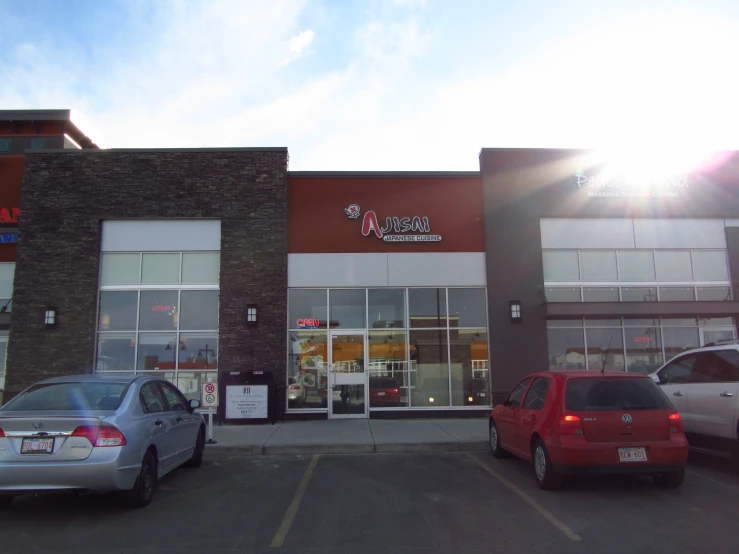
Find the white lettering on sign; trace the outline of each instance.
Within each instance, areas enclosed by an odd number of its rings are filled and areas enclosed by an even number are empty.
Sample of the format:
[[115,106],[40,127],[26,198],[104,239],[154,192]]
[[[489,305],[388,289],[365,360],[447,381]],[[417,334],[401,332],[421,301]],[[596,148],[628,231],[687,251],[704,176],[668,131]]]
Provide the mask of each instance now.
[[678,197],[680,191],[689,187],[687,173],[663,177],[646,177],[639,175],[628,176],[603,174],[597,175],[588,175],[579,172],[575,176],[578,189],[586,188],[588,197]]
[[[387,242],[437,242],[442,240],[441,235],[431,234],[429,218],[420,216],[406,217],[386,217],[384,225],[381,225],[374,210],[365,211],[362,221],[361,234],[366,237],[373,233],[377,238]],[[352,204],[344,210],[349,218],[355,220],[361,216],[361,208],[356,204]],[[403,233],[427,233],[422,235],[407,235]]]
[[268,385],[231,385],[226,387],[226,419],[266,419],[268,416]]

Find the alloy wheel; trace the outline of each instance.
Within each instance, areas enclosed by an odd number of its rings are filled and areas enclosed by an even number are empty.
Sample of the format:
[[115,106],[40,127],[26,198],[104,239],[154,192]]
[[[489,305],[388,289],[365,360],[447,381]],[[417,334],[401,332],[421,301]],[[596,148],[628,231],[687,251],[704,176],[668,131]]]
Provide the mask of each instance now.
[[493,451],[497,450],[498,444],[498,435],[497,428],[494,424],[490,428],[490,446]]
[[539,481],[543,481],[545,477],[547,464],[544,450],[541,445],[538,445],[535,450],[534,461],[536,476]]

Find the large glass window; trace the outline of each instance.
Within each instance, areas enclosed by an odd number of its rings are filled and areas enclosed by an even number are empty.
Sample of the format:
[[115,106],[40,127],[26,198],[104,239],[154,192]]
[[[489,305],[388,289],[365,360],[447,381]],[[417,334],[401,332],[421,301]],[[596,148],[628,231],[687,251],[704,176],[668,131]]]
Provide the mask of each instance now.
[[291,289],[288,296],[289,310],[289,328],[328,328],[327,313],[327,289]]
[[[581,321],[579,328],[557,328],[553,327],[554,322],[549,322],[549,327],[547,331],[549,350],[549,370],[553,371],[560,370],[586,370],[584,334]],[[563,324],[576,326],[577,322],[564,321]]]
[[583,300],[586,302],[619,302],[619,291],[618,287],[583,287]]
[[409,368],[407,356],[407,332],[389,331],[370,331],[368,335],[369,347],[369,365],[370,407],[405,407],[409,405],[409,393],[410,389]]
[[491,401],[489,386],[488,357],[488,344],[486,329],[450,329],[450,359],[452,406],[489,405]]
[[458,289],[448,288],[450,327],[487,327],[487,315],[485,289]]
[[441,330],[412,330],[409,335],[411,368],[412,406],[417,407],[445,407],[450,405],[449,388],[449,369],[447,329]]
[[138,295],[138,291],[109,291],[100,293],[99,318],[98,326],[101,331],[128,331],[136,329]]
[[332,328],[351,329],[362,329],[366,328],[366,289],[331,289],[329,293],[330,318]]
[[546,301],[551,303],[564,302],[581,302],[581,289],[578,287],[547,287],[545,290]]
[[369,323],[370,328],[405,328],[405,289],[368,289]]
[[184,345],[177,344],[176,334],[170,333],[140,333],[138,339],[138,349],[137,356],[138,358],[137,369],[142,371],[163,370],[175,370],[179,347],[184,349]]
[[654,256],[652,251],[622,251],[618,252],[619,260],[620,281],[654,281],[656,277],[655,275]]
[[143,330],[164,331],[176,329],[179,315],[178,306],[179,302],[178,297],[179,294],[177,290],[159,290],[153,291],[148,290],[140,292],[139,323],[139,329]]
[[621,300],[625,302],[650,302],[657,301],[658,298],[657,293],[657,288],[649,287],[621,287]]
[[694,277],[696,281],[728,281],[729,277],[728,262],[726,252],[722,250],[714,251],[704,250],[706,251],[693,251],[692,256]]
[[659,287],[659,301],[691,301],[695,300],[695,292],[693,287]]
[[689,251],[656,251],[655,256],[657,279],[663,282],[678,282],[693,281],[693,276],[691,266],[691,257]]
[[141,255],[137,253],[102,253],[100,284],[104,286],[109,285],[115,285],[138,284],[140,277],[140,261]]
[[183,253],[182,264],[182,283],[193,284],[218,284],[220,272],[220,252],[201,252],[199,253]]
[[185,330],[209,330],[218,329],[218,323],[219,291],[215,290],[183,290],[181,293],[180,305],[181,303],[180,317],[180,329]]
[[289,355],[287,384],[288,408],[306,409],[327,407],[327,374],[328,360],[327,345],[328,337],[325,331],[294,331],[289,333]]
[[616,251],[583,251],[580,253],[582,269],[582,281],[617,281],[618,277],[616,255]]
[[408,300],[410,316],[410,328],[430,328],[447,327],[446,289],[440,288],[428,288],[426,289],[408,289]]
[[580,277],[578,255],[578,251],[543,251],[543,257],[544,277],[545,281],[579,281]]
[[586,333],[588,364],[591,369],[604,369],[607,371],[625,371],[623,337],[621,328],[586,328]]
[[180,282],[180,254],[144,253],[142,260],[142,283],[147,284],[175,284]]
[[662,365],[663,361],[662,344],[661,335],[659,327],[627,327],[624,329],[626,352],[626,362],[628,371],[649,374],[656,370]]
[[134,371],[136,350],[136,333],[102,333],[98,334],[97,356],[96,368],[98,372],[107,371]]

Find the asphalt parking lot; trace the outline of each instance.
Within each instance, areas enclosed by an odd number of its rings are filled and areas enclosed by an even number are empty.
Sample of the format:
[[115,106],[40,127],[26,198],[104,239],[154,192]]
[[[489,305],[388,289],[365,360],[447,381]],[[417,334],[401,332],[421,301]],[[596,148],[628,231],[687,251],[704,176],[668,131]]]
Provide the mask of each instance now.
[[180,469],[164,478],[150,507],[135,512],[120,506],[112,496],[88,496],[22,497],[0,516],[0,551],[4,553],[193,553],[197,552],[374,553],[392,554],[429,552],[606,553],[738,553],[739,528],[734,521],[739,510],[739,471],[727,461],[693,456],[683,488],[676,491],[659,490],[646,478],[628,477],[572,480],[561,492],[542,492],[536,487],[529,465],[516,459],[493,460],[488,452],[295,456],[244,456],[225,450],[210,450],[201,469]]

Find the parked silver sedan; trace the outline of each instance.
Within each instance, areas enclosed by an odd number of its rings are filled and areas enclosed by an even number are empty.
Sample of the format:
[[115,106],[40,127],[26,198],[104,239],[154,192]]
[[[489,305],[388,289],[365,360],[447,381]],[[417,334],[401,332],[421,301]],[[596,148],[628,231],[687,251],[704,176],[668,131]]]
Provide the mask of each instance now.
[[100,492],[120,491],[125,501],[132,507],[141,507],[150,503],[158,479],[182,464],[197,466],[201,465],[205,443],[205,427],[203,417],[194,411],[201,404],[196,400],[188,401],[178,389],[166,380],[143,376],[107,377],[98,374],[55,378],[39,382],[28,388],[0,409],[0,508],[9,506],[17,494],[69,491]]

